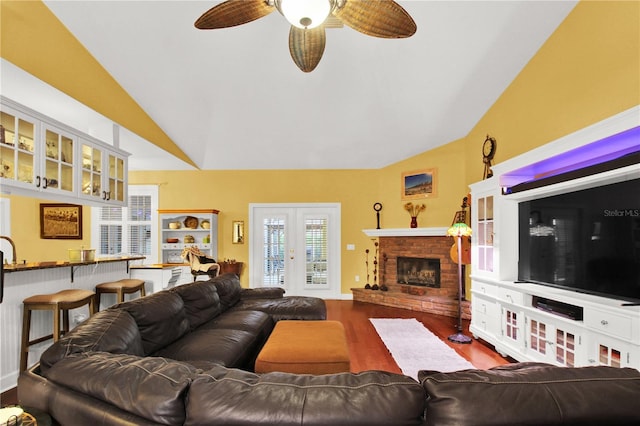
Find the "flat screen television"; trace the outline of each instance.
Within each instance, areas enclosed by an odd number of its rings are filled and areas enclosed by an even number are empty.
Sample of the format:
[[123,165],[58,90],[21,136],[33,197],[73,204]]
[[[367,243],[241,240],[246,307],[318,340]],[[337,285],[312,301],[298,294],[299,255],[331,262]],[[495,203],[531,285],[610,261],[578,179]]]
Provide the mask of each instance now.
[[640,179],[632,179],[616,183],[532,200],[519,203],[519,247],[518,280],[629,301],[636,303],[640,302]]

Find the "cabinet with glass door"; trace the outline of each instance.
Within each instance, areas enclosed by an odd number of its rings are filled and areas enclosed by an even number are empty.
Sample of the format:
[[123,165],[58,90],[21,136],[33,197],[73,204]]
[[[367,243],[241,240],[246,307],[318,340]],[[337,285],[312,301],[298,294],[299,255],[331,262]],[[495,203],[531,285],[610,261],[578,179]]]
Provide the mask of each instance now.
[[486,180],[472,185],[472,221],[471,226],[473,231],[472,242],[472,274],[476,276],[496,277],[496,273],[499,269],[498,260],[496,255],[495,244],[497,218],[498,209],[497,202],[500,196],[496,191],[495,187],[490,180]]
[[123,205],[126,198],[126,194],[127,180],[125,171],[127,158],[125,155],[119,155],[103,145],[87,138],[80,138],[80,148],[82,165],[80,173],[80,180],[81,184],[80,197],[110,204],[119,205]]
[[36,145],[39,138],[39,123],[35,118],[2,104],[0,115],[0,181],[4,185],[20,188],[31,189],[35,188],[36,177],[39,177],[39,157],[37,153],[41,150]]
[[44,154],[41,158],[42,164],[41,172],[42,176],[36,176],[36,184],[41,188],[50,192],[58,192],[67,195],[74,195],[75,191],[74,159],[77,140],[77,136],[57,126],[47,123],[42,123],[42,129],[44,136]]
[[562,318],[543,313],[539,314],[528,313],[525,320],[526,330],[526,348],[529,359],[535,360],[541,362],[546,362],[568,367],[573,367],[584,364],[583,360],[585,351],[583,344],[583,337],[580,328],[572,325],[569,320],[563,320]]
[[82,199],[120,205],[125,205],[127,182],[127,153],[119,150],[28,108],[3,97],[0,97],[0,182],[7,193],[16,191],[21,194],[47,198],[52,200],[71,201]]
[[0,175],[3,185],[12,188],[19,188],[68,195],[73,195],[75,190],[74,163],[77,136],[66,130],[49,123],[43,122],[36,117],[4,104],[0,113]]

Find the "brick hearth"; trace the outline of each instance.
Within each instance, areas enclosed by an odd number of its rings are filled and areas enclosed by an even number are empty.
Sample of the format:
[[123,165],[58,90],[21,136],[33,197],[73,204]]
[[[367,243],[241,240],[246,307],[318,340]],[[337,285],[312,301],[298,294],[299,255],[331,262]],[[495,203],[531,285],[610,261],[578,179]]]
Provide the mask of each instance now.
[[[374,290],[367,290],[363,288],[352,288],[353,300],[359,301],[454,317],[458,316],[458,304],[457,300],[458,284],[458,265],[452,261],[449,253],[454,240],[450,237],[440,235],[434,236],[379,236],[378,268],[379,266],[378,281],[380,285],[384,284],[388,287],[388,291]],[[397,283],[397,257],[410,257],[439,259],[441,275],[440,281],[441,287],[435,288]],[[463,318],[470,319],[470,304],[467,300],[462,303]]]

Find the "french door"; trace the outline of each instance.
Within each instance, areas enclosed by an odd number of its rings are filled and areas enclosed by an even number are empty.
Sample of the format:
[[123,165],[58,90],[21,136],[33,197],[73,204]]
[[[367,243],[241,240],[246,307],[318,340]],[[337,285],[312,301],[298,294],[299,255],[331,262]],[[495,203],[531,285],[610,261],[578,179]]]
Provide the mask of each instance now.
[[250,282],[252,287],[264,287],[275,286],[284,288],[287,295],[301,295],[328,298],[339,298],[341,293],[340,274],[340,204],[321,203],[317,204],[250,204],[250,255],[249,266]]

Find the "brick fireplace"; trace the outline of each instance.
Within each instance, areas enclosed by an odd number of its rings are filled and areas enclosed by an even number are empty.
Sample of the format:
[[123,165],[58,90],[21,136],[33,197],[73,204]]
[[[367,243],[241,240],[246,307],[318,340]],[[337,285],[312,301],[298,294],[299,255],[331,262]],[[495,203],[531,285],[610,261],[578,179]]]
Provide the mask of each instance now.
[[[418,228],[412,229],[364,230],[367,235],[378,238],[379,245],[378,260],[378,283],[387,287],[388,291],[352,288],[353,300],[455,317],[458,315],[457,293],[458,289],[458,265],[450,259],[450,250],[453,244],[453,238],[446,236],[446,228]],[[407,279],[406,266],[401,264],[401,276],[398,278],[398,262],[406,262],[406,259],[416,259],[416,266],[410,266],[413,276],[419,275],[420,268],[427,268],[427,272],[422,272],[421,275],[428,275],[429,279]],[[439,260],[439,286],[433,285],[434,280],[430,276],[436,268],[428,266]],[[463,301],[463,318],[470,319],[470,305],[468,301]]]

